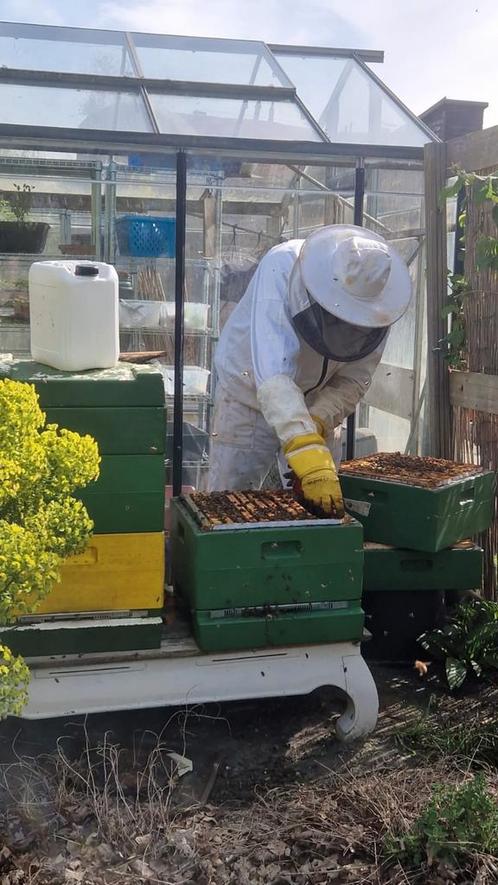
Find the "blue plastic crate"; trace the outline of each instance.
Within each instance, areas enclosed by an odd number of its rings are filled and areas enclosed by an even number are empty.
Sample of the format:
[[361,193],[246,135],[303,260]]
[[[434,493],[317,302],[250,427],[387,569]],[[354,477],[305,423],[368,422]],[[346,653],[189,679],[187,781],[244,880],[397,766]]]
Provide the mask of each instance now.
[[176,221],[175,217],[167,217],[132,215],[120,217],[116,222],[116,231],[120,254],[135,257],[156,257],[160,256],[175,257]]

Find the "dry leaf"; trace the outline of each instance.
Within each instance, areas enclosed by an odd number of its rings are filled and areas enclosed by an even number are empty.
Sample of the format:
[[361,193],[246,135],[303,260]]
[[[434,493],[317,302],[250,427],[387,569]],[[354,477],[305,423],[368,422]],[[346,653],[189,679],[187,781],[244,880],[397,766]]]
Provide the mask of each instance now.
[[181,755],[174,752],[171,752],[167,755],[176,763],[178,776],[181,777],[186,774],[192,772],[193,768],[193,762],[186,757]]
[[430,662],[424,662],[417,659],[414,664],[414,669],[416,669],[420,677],[426,676],[428,672],[428,667],[430,666]]

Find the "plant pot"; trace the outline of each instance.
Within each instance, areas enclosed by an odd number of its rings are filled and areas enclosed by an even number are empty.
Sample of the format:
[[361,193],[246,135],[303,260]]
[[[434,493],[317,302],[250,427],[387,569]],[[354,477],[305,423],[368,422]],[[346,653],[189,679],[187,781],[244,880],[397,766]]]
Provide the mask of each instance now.
[[50,225],[43,222],[30,222],[20,223],[16,221],[0,221],[0,253],[25,254],[29,253],[34,254],[40,254],[44,250]]

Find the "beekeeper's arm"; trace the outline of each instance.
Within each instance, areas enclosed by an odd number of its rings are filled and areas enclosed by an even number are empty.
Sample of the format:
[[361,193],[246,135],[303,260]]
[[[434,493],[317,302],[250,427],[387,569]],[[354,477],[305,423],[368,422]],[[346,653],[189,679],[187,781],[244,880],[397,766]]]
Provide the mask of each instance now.
[[368,391],[371,385],[373,375],[381,359],[387,336],[381,345],[363,359],[343,365],[339,371],[332,376],[327,385],[318,392],[312,401],[311,410],[314,417],[318,418],[322,425],[324,437],[326,436],[342,423],[344,419],[354,412],[357,405]]
[[265,420],[275,430],[291,468],[300,481],[304,497],[325,512],[342,516],[344,512],[341,490],[332,457],[307,408],[302,391],[295,382],[300,344],[293,327],[288,307],[286,263],[296,259],[285,251],[281,256],[269,255],[261,262],[256,274],[251,325],[251,347],[258,402]]

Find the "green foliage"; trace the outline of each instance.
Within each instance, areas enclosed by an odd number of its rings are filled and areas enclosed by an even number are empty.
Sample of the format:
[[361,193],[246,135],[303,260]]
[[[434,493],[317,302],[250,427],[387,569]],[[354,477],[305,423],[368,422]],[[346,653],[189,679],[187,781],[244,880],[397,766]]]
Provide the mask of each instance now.
[[476,242],[476,261],[477,267],[481,270],[491,270],[498,271],[498,239],[490,236],[483,236]]
[[7,199],[0,201],[0,216],[6,220],[12,219],[21,225],[26,224],[28,216],[32,208],[34,187],[27,184],[19,185],[14,182],[13,186],[15,190]]
[[[50,425],[45,426],[45,417],[40,408],[35,390],[32,386],[5,379],[0,381],[0,623],[7,624],[18,615],[33,612],[60,577],[62,559],[85,548],[93,526],[82,503],[71,496],[74,492],[97,478],[99,471],[99,458],[96,444],[93,439]],[[22,703],[26,671],[21,660],[11,657],[4,664],[0,656],[0,717],[10,711],[15,712]],[[20,692],[18,701],[15,689],[16,679]]]
[[[443,308],[443,318],[450,317],[450,330],[441,343],[445,350],[444,357],[452,368],[466,369],[464,355],[466,336],[464,310],[464,300],[470,293],[468,284],[463,277],[449,274],[450,290],[447,303]],[[454,183],[443,189],[441,196],[441,201],[457,196],[462,190],[465,194],[463,202],[462,212],[458,220],[461,228],[465,228],[468,193],[472,191],[478,204],[492,203],[492,219],[498,227],[498,176],[482,176],[456,169]],[[498,229],[497,236],[481,236],[476,243],[476,265],[478,270],[487,270],[498,271]],[[465,248],[465,234],[461,239],[463,248]]]
[[442,311],[443,318],[451,317],[451,323],[449,333],[442,339],[441,344],[444,348],[444,357],[452,368],[464,369],[466,365],[464,355],[466,340],[464,309],[465,300],[469,294],[469,289],[465,279],[461,276],[449,273],[449,290],[447,303],[443,306]]
[[[464,228],[466,217],[467,195],[471,190],[477,204],[492,203],[492,218],[498,228],[498,177],[494,175],[483,176],[475,173],[470,173],[457,169],[455,173],[455,182],[442,190],[441,200],[456,196],[463,190],[465,194],[462,213],[459,219],[459,224]],[[476,242],[476,263],[478,270],[490,269],[498,272],[498,231],[496,236],[483,236]]]
[[462,603],[451,622],[442,630],[437,630],[425,633],[419,639],[423,648],[436,658],[444,661],[449,687],[455,689],[461,686],[470,672],[479,677],[485,672],[498,669],[498,603],[478,599]]
[[477,852],[496,857],[498,850],[498,804],[495,797],[489,792],[483,775],[479,774],[472,780],[459,787],[436,785],[430,800],[410,829],[403,835],[388,835],[384,842],[384,851],[388,860],[396,860],[409,867],[418,867],[425,862],[429,865],[440,862],[453,865],[465,864],[471,854]]

